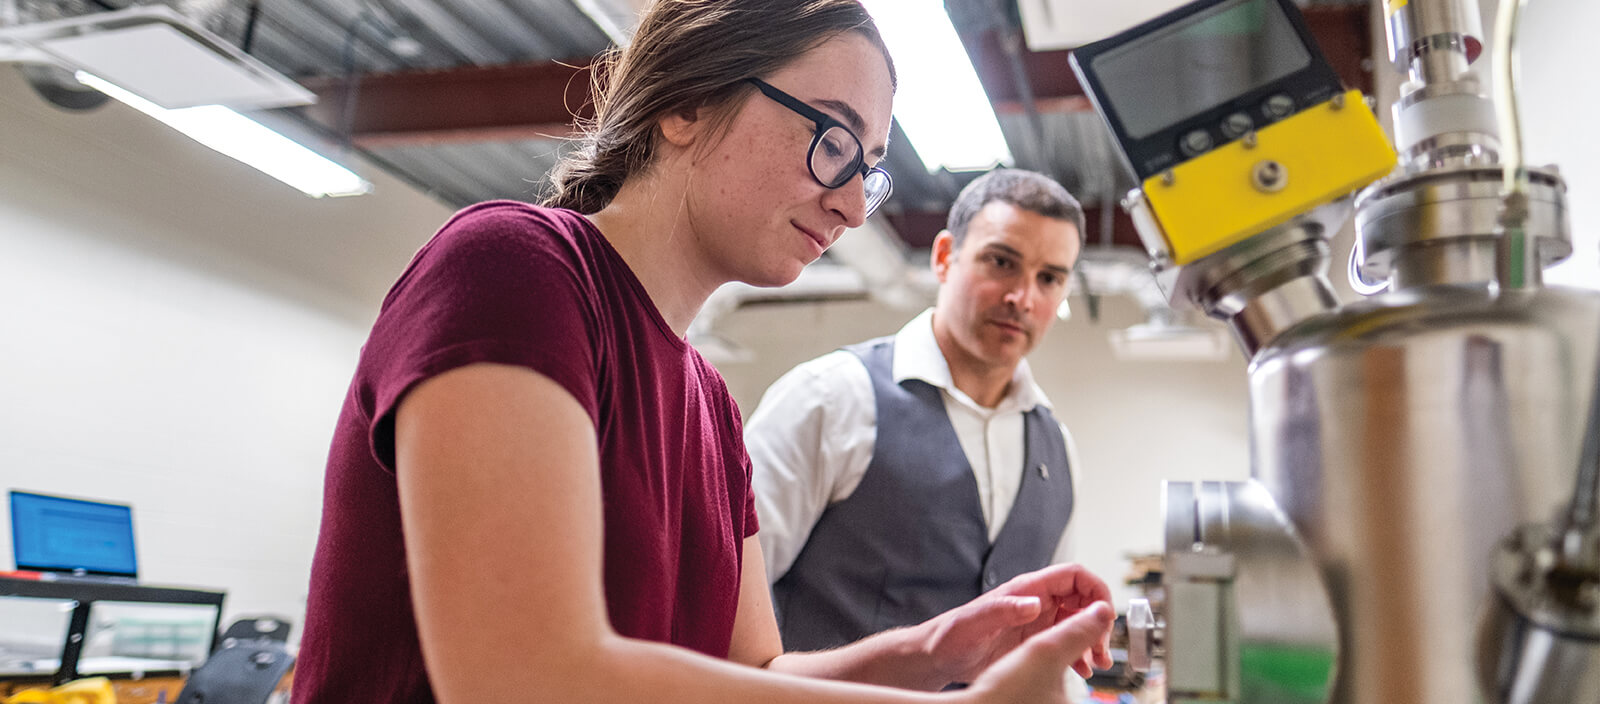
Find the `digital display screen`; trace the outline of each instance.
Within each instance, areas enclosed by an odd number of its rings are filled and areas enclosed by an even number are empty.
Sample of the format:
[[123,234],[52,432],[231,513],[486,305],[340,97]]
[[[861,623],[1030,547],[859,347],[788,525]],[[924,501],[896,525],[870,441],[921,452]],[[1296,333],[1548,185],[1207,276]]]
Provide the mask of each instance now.
[[1130,138],[1142,139],[1170,126],[1307,67],[1312,59],[1296,30],[1274,0],[1234,0],[1196,14],[1187,21],[1164,28],[1093,58],[1092,69],[1098,74],[1103,93]]
[[12,491],[9,495],[15,565],[19,569],[67,572],[81,570],[98,574],[136,576],[137,567],[131,506],[97,502]]

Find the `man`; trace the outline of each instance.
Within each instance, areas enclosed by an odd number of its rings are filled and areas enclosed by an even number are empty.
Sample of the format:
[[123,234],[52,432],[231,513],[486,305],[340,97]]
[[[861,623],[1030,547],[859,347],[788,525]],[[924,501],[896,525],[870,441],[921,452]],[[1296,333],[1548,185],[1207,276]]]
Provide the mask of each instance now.
[[1081,250],[1084,215],[1079,204],[1063,187],[1039,173],[1001,169],[982,176],[961,192],[932,248],[931,264],[940,284],[936,304],[893,335],[839,350],[797,366],[770,387],[748,423],[745,439],[752,459],[761,540],[784,644],[787,650],[815,650],[842,645],[886,629],[918,623],[965,602],[1021,573],[1061,561],[1068,543],[1063,537],[1074,499],[1070,442],[1023,360],[1048,330],[1068,289],[1070,271]]

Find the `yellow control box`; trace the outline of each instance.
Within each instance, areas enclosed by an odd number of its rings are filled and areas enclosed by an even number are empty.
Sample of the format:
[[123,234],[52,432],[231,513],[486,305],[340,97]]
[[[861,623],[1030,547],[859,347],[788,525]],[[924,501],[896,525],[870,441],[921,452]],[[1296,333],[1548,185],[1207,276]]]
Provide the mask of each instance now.
[[1373,114],[1365,106],[1359,91],[1352,91],[1263,128],[1250,137],[1237,140],[1147,179],[1142,185],[1145,198],[1169,245],[1173,263],[1181,266],[1222,249],[1358,189],[1389,173],[1396,166],[1397,156]]

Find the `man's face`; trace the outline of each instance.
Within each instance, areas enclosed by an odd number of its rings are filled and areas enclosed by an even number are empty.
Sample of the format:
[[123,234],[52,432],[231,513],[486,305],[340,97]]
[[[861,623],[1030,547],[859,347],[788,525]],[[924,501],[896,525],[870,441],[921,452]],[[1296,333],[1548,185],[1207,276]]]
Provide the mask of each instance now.
[[1012,370],[1046,333],[1066,292],[1069,274],[1080,253],[1080,235],[1074,222],[1051,218],[1001,202],[989,202],[975,216],[958,251],[949,232],[941,233],[933,245],[932,266],[941,284],[934,315],[935,333],[952,366]]

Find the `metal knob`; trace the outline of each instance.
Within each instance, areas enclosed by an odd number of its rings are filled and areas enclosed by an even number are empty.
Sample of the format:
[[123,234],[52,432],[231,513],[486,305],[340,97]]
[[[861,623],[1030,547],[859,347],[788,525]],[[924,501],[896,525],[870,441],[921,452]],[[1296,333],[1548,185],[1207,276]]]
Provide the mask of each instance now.
[[1279,162],[1270,159],[1258,162],[1253,168],[1251,175],[1252,184],[1258,191],[1269,194],[1280,192],[1287,186],[1288,180],[1287,168]]
[[1154,652],[1156,621],[1148,600],[1143,598],[1135,598],[1130,600],[1126,615],[1126,623],[1128,634],[1127,669],[1141,673],[1148,673],[1151,669]]

